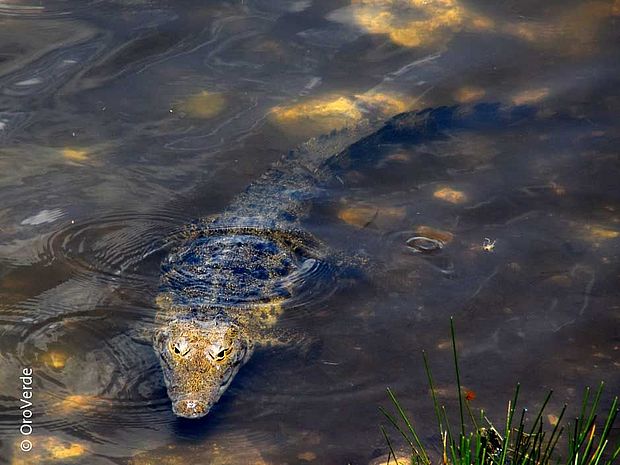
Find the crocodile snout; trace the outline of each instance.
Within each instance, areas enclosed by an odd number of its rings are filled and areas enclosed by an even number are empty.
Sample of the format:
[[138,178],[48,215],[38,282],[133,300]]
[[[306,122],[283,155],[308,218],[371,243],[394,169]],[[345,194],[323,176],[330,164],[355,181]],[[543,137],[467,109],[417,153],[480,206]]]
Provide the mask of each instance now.
[[173,403],[173,412],[178,416],[194,419],[204,416],[210,411],[211,405],[205,402],[195,399],[183,399]]

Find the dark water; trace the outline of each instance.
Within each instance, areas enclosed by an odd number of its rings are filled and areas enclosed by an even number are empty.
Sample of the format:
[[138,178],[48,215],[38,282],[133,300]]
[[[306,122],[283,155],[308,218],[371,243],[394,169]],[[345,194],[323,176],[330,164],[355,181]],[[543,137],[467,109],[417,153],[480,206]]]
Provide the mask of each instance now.
[[[522,382],[527,407],[536,407],[548,389],[556,390],[549,413],[556,413],[564,402],[577,402],[583,387],[607,381],[606,401],[620,389],[619,358],[620,130],[619,1],[360,0],[356,1],[284,0],[194,1],[4,0],[0,12],[0,464],[118,464],[365,463],[387,451],[377,425],[382,421],[376,406],[386,404],[385,388],[390,385],[413,413],[425,440],[437,440],[419,351],[427,349],[443,403],[455,405],[448,318],[453,314],[459,335],[464,385],[478,395],[472,404],[499,421],[516,380]],[[387,117],[406,110],[478,102],[530,105],[534,113],[522,119],[466,128],[445,127],[438,137],[403,142],[396,140],[358,149],[356,166],[343,167],[329,196],[316,205],[306,227],[335,248],[364,254],[371,263],[363,279],[337,293],[315,310],[286,315],[282,323],[322,340],[320,353],[308,359],[288,350],[261,352],[248,364],[211,414],[203,421],[180,421],[172,414],[152,348],[139,342],[140,329],[152,329],[161,251],[187,221],[219,211],[282,154],[309,137],[357,123],[367,110]],[[20,371],[27,366],[34,370],[33,452],[20,452]],[[379,163],[363,163],[380,152]]]

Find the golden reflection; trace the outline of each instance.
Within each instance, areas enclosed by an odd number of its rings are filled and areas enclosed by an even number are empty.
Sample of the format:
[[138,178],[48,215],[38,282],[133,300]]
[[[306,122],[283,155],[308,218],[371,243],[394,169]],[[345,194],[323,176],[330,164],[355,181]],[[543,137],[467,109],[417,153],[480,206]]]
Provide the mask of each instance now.
[[364,116],[366,112],[377,113],[386,117],[409,110],[413,101],[400,95],[370,91],[363,94],[353,95],[332,94],[306,100],[288,105],[277,106],[271,110],[271,119],[283,129],[288,132],[304,136],[316,135],[356,125]]
[[79,162],[85,161],[89,158],[89,154],[86,150],[80,149],[65,148],[61,150],[62,156],[66,159]]
[[313,461],[318,457],[315,453],[311,451],[307,451],[307,452],[300,453],[296,456],[299,460],[309,462]]
[[373,205],[365,202],[343,207],[337,215],[340,220],[352,226],[359,228],[364,228],[372,225],[381,229],[390,227],[403,220],[406,216],[406,210],[404,207],[384,206]]
[[44,363],[51,367],[55,369],[64,369],[68,356],[67,354],[62,352],[56,351],[50,351],[42,355],[42,359]]
[[346,208],[338,212],[338,218],[348,224],[360,228],[364,228],[370,225],[376,217],[378,213],[378,208],[371,206],[360,206],[356,207]]
[[514,36],[531,43],[538,47],[551,47],[571,54],[582,53],[592,49],[604,21],[610,17],[620,15],[620,0],[595,0],[585,1],[573,8],[568,8],[554,15],[555,19],[548,21],[508,21],[496,20],[478,13],[466,2],[455,0],[353,0],[352,5],[333,17],[336,20],[351,22],[370,33],[387,35],[393,43],[407,47],[434,47],[446,45],[454,35],[461,31],[494,32]]
[[353,0],[353,14],[354,20],[357,24],[371,33],[380,34],[387,34],[393,42],[408,47],[428,46],[446,38],[446,33],[461,27],[464,21],[464,9],[454,0],[438,0],[434,1],[414,0]]
[[605,227],[594,225],[588,225],[585,227],[588,232],[590,237],[594,239],[614,239],[620,237],[620,232],[613,229],[609,229]]
[[463,203],[467,201],[467,196],[464,192],[453,189],[449,187],[443,187],[443,188],[436,190],[433,194],[434,197],[453,204],[458,204]]
[[395,451],[396,457],[390,453],[386,455],[378,457],[370,462],[369,465],[409,465],[411,462],[411,457],[409,453],[403,452]]
[[602,246],[604,242],[620,238],[620,229],[599,224],[586,224],[572,223],[572,226],[579,239],[589,242],[592,247],[597,248]]
[[262,457],[259,449],[248,441],[240,437],[223,437],[219,442],[202,443],[199,447],[169,445],[155,450],[142,452],[136,455],[130,460],[129,465],[184,465],[188,463],[207,463],[211,465],[237,465],[241,463],[249,463],[257,465],[269,465]]
[[208,119],[214,117],[223,111],[226,105],[226,99],[223,94],[204,90],[187,98],[174,106],[174,109],[184,112],[188,117],[202,119]]
[[402,96],[394,94],[383,93],[375,91],[370,91],[356,96],[355,96],[358,105],[363,105],[370,108],[379,110],[383,115],[392,115],[404,112],[411,108],[412,102]]
[[285,127],[289,127],[306,124],[310,125],[313,129],[317,129],[321,132],[327,132],[333,129],[340,129],[352,124],[361,119],[362,115],[361,111],[357,107],[353,99],[342,96],[330,96],[323,98],[315,99],[288,106],[283,106],[275,107],[272,111],[272,115],[279,124]]
[[567,274],[557,274],[552,276],[545,281],[547,281],[552,284],[561,287],[569,287],[571,286],[573,282],[571,277]]
[[69,395],[56,404],[57,408],[64,413],[69,413],[73,411],[87,411],[96,408],[96,405],[102,401],[97,396],[89,395]]
[[546,98],[549,94],[549,88],[538,88],[536,89],[530,89],[519,92],[513,96],[512,100],[515,105],[531,104],[536,103]]
[[487,30],[494,28],[494,21],[487,17],[480,15],[456,0],[354,0],[350,9],[353,22],[367,31],[376,34],[386,34],[394,43],[407,47],[425,47],[444,44],[457,32],[464,29]]
[[454,97],[457,102],[462,103],[468,103],[476,101],[481,99],[486,93],[484,89],[478,87],[470,86],[460,87],[454,94]]
[[594,0],[583,2],[575,7],[566,10],[557,15],[557,20],[549,22],[536,22],[532,21],[512,23],[506,23],[501,27],[504,33],[518,37],[538,47],[551,48],[569,54],[581,54],[590,51],[594,48],[604,21],[614,16],[620,15],[620,8],[618,0],[613,1],[607,0]]
[[75,443],[58,443],[60,444],[53,445],[48,449],[52,458],[55,459],[64,459],[81,456],[85,453],[85,449],[82,445]]
[[555,182],[551,182],[550,185],[552,191],[555,195],[562,196],[566,194],[566,188],[563,186]]
[[10,465],[62,464],[63,465],[82,463],[83,457],[88,451],[84,445],[75,442],[65,441],[53,436],[34,436],[29,439],[33,445],[32,451],[25,453],[20,448],[22,437],[17,440],[14,447],[14,457]]
[[396,152],[391,154],[386,157],[385,160],[389,162],[407,162],[411,161],[411,153],[404,151],[398,151]]

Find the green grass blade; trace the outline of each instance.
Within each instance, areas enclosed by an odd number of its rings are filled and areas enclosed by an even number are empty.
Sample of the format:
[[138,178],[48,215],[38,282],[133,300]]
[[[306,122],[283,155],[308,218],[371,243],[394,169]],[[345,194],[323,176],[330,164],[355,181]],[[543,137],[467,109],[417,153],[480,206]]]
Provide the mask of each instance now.
[[[560,428],[561,423],[567,408],[567,404],[564,404],[550,437],[542,457],[541,463],[545,463],[550,457],[553,452],[556,443],[564,428]],[[559,436],[556,438],[556,434]]]
[[443,433],[443,429],[442,425],[440,409],[439,404],[437,400],[433,379],[430,367],[425,351],[423,351],[422,354],[427,378],[431,392],[432,399],[439,430],[440,433]]
[[408,417],[402,408],[399,402],[391,390],[388,387],[387,391],[393,403],[397,409],[399,414],[409,430],[414,440],[425,463],[430,464],[430,461],[422,444],[417,434]]
[[403,437],[409,445],[413,452],[418,452],[414,444],[405,431],[401,427],[398,423],[396,419],[391,414],[381,407],[378,407],[383,414],[388,420]]
[[456,341],[455,335],[454,320],[452,316],[450,319],[451,335],[453,352],[457,384],[459,404],[460,417],[461,429],[461,435],[465,435],[464,420],[464,412],[462,394],[462,389],[460,377],[460,372],[458,360]]
[[[556,454],[556,448],[565,430],[562,424],[568,405],[563,406],[556,420],[548,419],[554,425],[549,435],[544,413],[554,392],[549,391],[532,422],[528,417],[526,408],[522,411],[518,422],[515,426],[515,415],[520,393],[520,384],[516,385],[513,398],[508,402],[503,437],[481,410],[479,423],[474,415],[469,400],[465,399],[462,386],[454,321],[451,317],[450,324],[453,354],[459,400],[460,434],[453,436],[446,407],[440,404],[426,352],[422,353],[436,420],[442,441],[442,460],[437,465],[479,465],[548,465],[554,464],[577,465],[613,465],[620,455],[620,444],[612,444],[609,439],[615,420],[620,413],[618,396],[614,398],[601,428],[597,428],[597,420],[600,416],[599,409],[604,383],[600,384],[593,396],[590,388],[585,389],[579,415],[571,426],[568,441],[568,456],[562,460],[562,454]],[[387,392],[398,413],[393,414],[380,407],[381,412],[411,447],[410,465],[431,465],[431,461],[411,421],[393,392],[388,387]],[[381,430],[389,447],[388,464],[392,456],[397,460],[392,443],[385,429],[382,425]],[[465,434],[465,409],[471,420],[473,431]],[[488,429],[480,427],[485,422],[489,424]]]
[[618,413],[618,397],[615,397],[610,408],[607,418],[600,436],[599,442],[597,447],[593,453],[593,458],[595,456],[597,464],[602,455],[603,449],[606,447],[609,434]]
[[612,455],[609,460],[605,462],[605,465],[612,465],[618,457],[620,454],[620,445],[619,445]]
[[615,421],[616,417],[618,413],[618,397],[615,397],[613,401],[606,421],[601,434],[601,439],[606,439],[609,434],[611,428]]
[[445,421],[446,428],[445,432],[450,446],[451,452],[453,456],[453,462],[454,464],[459,463],[456,458],[456,454],[454,454],[454,450],[455,442],[453,437],[451,431],[450,425],[445,407],[446,406],[441,407]]
[[524,421],[526,409],[522,409],[521,418],[520,416],[519,425],[516,438],[514,442],[512,463],[517,463],[519,458],[522,446],[522,442],[524,430]]
[[[525,451],[531,453],[531,452],[535,446],[536,438],[535,432],[538,427],[539,429],[539,423],[542,427],[542,416],[545,409],[554,391],[549,391],[541,407],[538,411],[537,415],[532,425],[532,427],[524,442],[524,446]],[[529,445],[533,439],[534,441],[534,445]]]
[[499,464],[504,465],[506,460],[507,455],[510,442],[512,423],[513,418],[516,404],[518,399],[520,388],[520,384],[517,384],[512,402],[509,402],[508,406],[508,410],[505,427],[505,431],[504,442],[501,455]]
[[396,464],[398,465],[398,461],[391,442],[388,435],[383,426],[380,426],[380,428],[386,441],[388,445],[389,451],[387,463],[389,465],[390,461],[390,455],[394,457]]

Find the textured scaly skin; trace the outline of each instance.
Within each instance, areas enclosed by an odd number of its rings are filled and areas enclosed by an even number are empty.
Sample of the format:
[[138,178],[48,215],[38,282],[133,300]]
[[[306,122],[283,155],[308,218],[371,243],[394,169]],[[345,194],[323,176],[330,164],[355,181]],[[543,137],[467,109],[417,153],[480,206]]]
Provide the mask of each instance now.
[[298,150],[286,156],[246,190],[218,217],[198,221],[189,227],[186,239],[162,264],[161,290],[157,299],[159,327],[154,336],[154,348],[160,358],[166,384],[175,414],[189,418],[204,417],[227,388],[239,369],[250,357],[256,346],[291,342],[277,335],[273,328],[285,307],[293,300],[297,286],[308,279],[327,279],[331,276],[326,249],[301,228],[301,221],[307,214],[310,203],[320,195],[324,186],[340,171],[375,162],[372,148],[384,143],[428,141],[442,136],[442,130],[494,127],[531,116],[531,110],[523,107],[505,107],[488,104],[469,107],[446,107],[397,115],[373,133],[370,124],[364,124],[353,130],[346,130],[309,141]]

